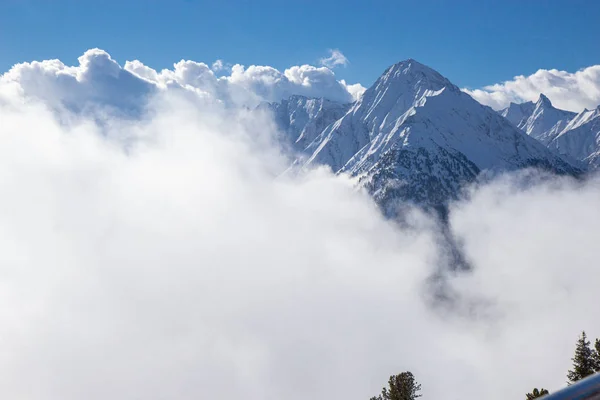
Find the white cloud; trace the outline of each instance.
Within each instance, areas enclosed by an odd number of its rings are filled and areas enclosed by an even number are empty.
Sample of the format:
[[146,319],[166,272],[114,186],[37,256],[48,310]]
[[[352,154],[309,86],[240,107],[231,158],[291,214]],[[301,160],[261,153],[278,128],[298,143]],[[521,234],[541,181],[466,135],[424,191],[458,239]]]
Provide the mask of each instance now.
[[17,64],[9,71],[0,77],[0,84],[5,85],[11,84],[16,85],[23,94],[29,97],[41,99],[53,107],[65,107],[79,110],[99,106],[112,106],[119,110],[138,111],[143,104],[142,99],[155,92],[155,86],[120,67],[117,62],[112,59],[108,53],[98,49],[93,49],[85,52],[79,59],[79,66],[72,67],[64,65],[61,61],[57,60]]
[[[349,93],[349,86],[343,81],[336,81],[334,73],[330,69],[323,67],[317,67],[306,65],[301,66],[295,66],[285,70],[284,74],[289,81],[303,88],[307,96],[316,97],[316,93],[321,90],[331,91],[334,98],[342,99],[345,95],[345,93]],[[354,96],[350,93],[351,97],[344,99],[348,102],[353,101]]]
[[349,61],[346,57],[340,50],[336,49],[329,49],[329,57],[321,58],[319,61],[321,65],[330,68],[334,68],[338,66],[348,66]]
[[[67,66],[58,60],[53,60],[18,64],[0,78],[3,85],[15,85],[28,97],[41,99],[54,107],[83,108],[100,105],[135,111],[144,103],[140,100],[159,90],[182,90],[205,97],[210,97],[232,104],[253,106],[262,101],[279,101],[295,94],[316,97],[323,97],[342,102],[352,102],[360,85],[349,85],[336,79],[335,74],[328,68],[305,65],[291,67],[283,72],[268,66],[243,66],[238,64],[230,67],[218,61],[211,67],[205,63],[186,60],[182,60],[169,69],[157,71],[136,60],[126,62],[123,68],[103,50],[91,49],[80,57],[78,66]],[[215,71],[226,74],[217,77]]]
[[[562,387],[576,336],[582,328],[599,337],[600,321],[588,307],[597,300],[596,244],[600,239],[599,181],[578,184],[562,181],[522,185],[510,176],[474,190],[471,200],[454,205],[450,218],[453,231],[463,243],[475,272],[449,278],[449,284],[465,304],[474,305],[470,314],[430,308],[425,284],[445,250],[438,245],[438,228],[426,217],[415,212],[412,229],[404,230],[383,219],[369,198],[343,176],[334,176],[326,169],[316,169],[304,175],[274,179],[287,162],[272,143],[274,123],[262,116],[208,102],[202,109],[190,102],[189,90],[157,90],[143,105],[151,110],[138,120],[111,115],[100,125],[83,117],[63,118],[59,124],[53,111],[15,90],[15,79],[0,85],[0,266],[0,355],[0,397],[36,400],[204,398],[365,399],[378,393],[390,374],[411,369],[429,398],[501,400],[520,397],[534,386]],[[269,67],[235,67],[226,81],[215,78],[206,64],[182,61],[169,71],[153,72],[139,63],[130,63],[128,71],[158,87],[192,88],[212,93],[231,88],[260,96],[290,84],[300,88],[328,74],[315,68],[296,67],[281,73]],[[102,53],[89,57],[109,64],[106,72],[96,75],[57,63],[20,69],[39,80],[22,90],[44,94],[45,102],[66,96],[63,79],[75,87],[82,81],[95,82],[88,90],[104,94],[124,74]]]
[[359,83],[355,84],[348,85],[345,81],[346,80],[341,80],[340,82],[352,96],[355,101],[359,99],[360,99],[366,90],[366,88],[360,84]]
[[226,68],[226,66],[223,61],[219,59],[212,63],[212,69],[214,72],[218,72]]
[[529,76],[518,75],[512,80],[473,90],[463,89],[480,102],[496,109],[501,109],[506,107],[512,102],[536,101],[541,93],[545,94],[553,103],[556,107],[577,112],[581,111],[585,108],[592,109],[597,107],[600,103],[600,65],[594,65],[573,73],[554,69],[548,70],[541,69]]

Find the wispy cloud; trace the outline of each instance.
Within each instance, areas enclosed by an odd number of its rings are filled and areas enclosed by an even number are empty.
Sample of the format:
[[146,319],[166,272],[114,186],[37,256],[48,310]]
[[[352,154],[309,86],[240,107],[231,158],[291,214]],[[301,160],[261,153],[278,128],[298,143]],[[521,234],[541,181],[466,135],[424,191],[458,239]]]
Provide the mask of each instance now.
[[223,61],[219,59],[212,63],[212,70],[215,72],[222,71],[222,70],[227,67]]
[[319,61],[320,64],[328,68],[334,68],[338,66],[347,66],[349,63],[349,61],[343,53],[338,49],[329,49],[329,57],[321,58]]

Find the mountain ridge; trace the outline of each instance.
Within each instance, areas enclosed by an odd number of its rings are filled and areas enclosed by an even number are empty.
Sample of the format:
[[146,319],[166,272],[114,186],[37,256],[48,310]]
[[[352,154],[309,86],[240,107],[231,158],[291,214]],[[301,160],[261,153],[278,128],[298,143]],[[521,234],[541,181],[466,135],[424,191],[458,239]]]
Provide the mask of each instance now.
[[[513,103],[506,109],[500,111],[500,114],[512,122],[526,133],[546,145],[547,145],[559,134],[563,131],[568,124],[576,115],[576,113],[559,109],[553,106],[552,102],[542,93],[536,103],[530,102],[522,103],[520,106]],[[519,114],[514,110],[518,107],[523,114],[517,123],[516,118]]]
[[[600,105],[592,110],[584,109],[580,114],[555,108],[547,97],[541,93],[540,98],[528,114],[525,112],[518,126],[531,136],[536,138],[554,152],[572,160],[576,160],[593,169],[600,168]],[[518,110],[529,111],[532,101],[519,104],[513,103],[499,113],[514,122],[518,114]]]
[[440,206],[457,197],[464,185],[475,180],[483,170],[504,171],[530,167],[543,167],[556,173],[577,175],[583,171],[571,164],[525,133],[504,117],[490,108],[479,103],[436,71],[412,59],[408,59],[388,67],[372,86],[368,88],[360,99],[352,103],[345,114],[325,127],[304,149],[299,150],[302,156],[296,159],[296,164],[302,168],[323,164],[330,166],[335,173],[345,173],[355,177],[375,198],[382,207],[391,213],[396,202],[407,201],[428,206]]

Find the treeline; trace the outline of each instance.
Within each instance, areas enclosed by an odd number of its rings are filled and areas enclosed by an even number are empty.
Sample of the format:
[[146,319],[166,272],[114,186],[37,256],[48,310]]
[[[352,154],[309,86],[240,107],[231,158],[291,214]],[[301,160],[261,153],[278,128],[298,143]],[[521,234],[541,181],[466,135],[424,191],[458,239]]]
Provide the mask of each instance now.
[[[575,354],[572,360],[573,364],[572,368],[567,373],[568,384],[570,385],[588,376],[600,371],[600,339],[596,339],[593,348],[584,330],[580,336],[576,344]],[[421,386],[410,371],[406,371],[399,374],[391,376],[388,381],[388,386],[383,388],[381,394],[373,397],[369,400],[415,400],[422,396],[421,391]],[[526,400],[540,398],[549,394],[549,390],[534,388],[531,392],[526,394]]]

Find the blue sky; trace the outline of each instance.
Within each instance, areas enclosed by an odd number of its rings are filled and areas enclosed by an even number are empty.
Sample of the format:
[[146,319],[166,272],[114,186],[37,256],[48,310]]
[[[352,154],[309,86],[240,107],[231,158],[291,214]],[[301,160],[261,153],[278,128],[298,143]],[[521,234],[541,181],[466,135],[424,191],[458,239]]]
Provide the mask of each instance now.
[[571,71],[600,63],[600,0],[518,0],[496,1],[467,0],[439,1],[350,1],[220,0],[107,0],[101,1],[73,0],[0,0],[0,70],[5,71],[16,62],[54,58],[59,58],[68,64],[76,64],[76,58],[90,47],[106,49],[118,61],[137,59],[154,68],[164,68],[183,58],[210,63],[217,59],[232,63],[270,65],[282,70],[292,65],[316,64],[329,48],[339,48],[351,62],[346,68],[336,68],[336,74],[349,82],[370,85],[388,65],[403,59],[414,58],[433,67],[462,87],[477,87],[509,79],[518,74],[528,75],[540,68],[556,68]]

